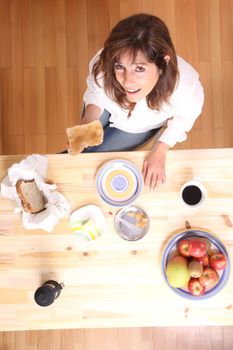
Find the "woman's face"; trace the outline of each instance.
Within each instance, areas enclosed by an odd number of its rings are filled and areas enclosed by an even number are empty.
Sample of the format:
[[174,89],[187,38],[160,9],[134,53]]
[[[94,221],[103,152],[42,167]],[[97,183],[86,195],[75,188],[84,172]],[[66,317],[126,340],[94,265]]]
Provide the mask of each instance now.
[[143,53],[139,51],[136,56],[134,60],[132,60],[132,55],[127,51],[121,55],[119,61],[115,63],[115,76],[117,80],[125,90],[127,99],[130,102],[137,102],[145,97],[149,94],[156,84],[159,78],[160,73],[160,69],[153,63],[148,62],[148,61]]

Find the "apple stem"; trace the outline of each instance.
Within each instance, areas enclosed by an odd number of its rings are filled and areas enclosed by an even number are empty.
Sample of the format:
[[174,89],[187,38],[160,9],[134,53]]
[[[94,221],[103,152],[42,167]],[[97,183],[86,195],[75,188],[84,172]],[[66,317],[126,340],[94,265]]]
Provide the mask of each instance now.
[[191,229],[191,226],[188,220],[185,220],[185,225],[186,229]]

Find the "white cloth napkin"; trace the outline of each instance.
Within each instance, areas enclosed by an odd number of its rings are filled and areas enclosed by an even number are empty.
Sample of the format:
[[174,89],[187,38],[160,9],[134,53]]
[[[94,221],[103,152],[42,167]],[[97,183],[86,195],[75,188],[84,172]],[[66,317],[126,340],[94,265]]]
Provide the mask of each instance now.
[[[51,185],[44,182],[46,177],[47,171],[48,159],[46,156],[42,156],[38,154],[32,154],[18,163],[13,164],[8,170],[8,175],[3,180],[1,184],[1,195],[17,202],[18,206],[15,210],[15,212],[22,212],[22,224],[27,229],[42,229],[46,231],[51,232],[58,221],[61,218],[69,215],[70,211],[70,205],[64,196],[56,190],[56,184]],[[34,179],[39,189],[42,191],[46,201],[45,207],[46,209],[36,214],[31,214],[24,211],[22,207],[21,202],[17,194],[15,185],[19,179],[28,180]]]

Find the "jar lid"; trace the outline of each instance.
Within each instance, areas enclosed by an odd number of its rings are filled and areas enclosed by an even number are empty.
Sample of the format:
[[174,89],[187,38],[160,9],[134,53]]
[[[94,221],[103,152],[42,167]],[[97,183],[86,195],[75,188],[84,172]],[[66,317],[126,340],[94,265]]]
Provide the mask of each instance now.
[[34,298],[37,304],[41,306],[47,306],[51,305],[54,301],[55,297],[55,293],[54,292],[50,287],[46,286],[41,286],[41,287],[37,289],[35,293]]
[[126,208],[121,209],[117,214],[114,221],[115,225],[116,232],[124,239],[130,241],[135,241],[140,239],[145,236],[149,229],[150,223],[149,218],[145,211],[141,208],[136,206],[131,206]]

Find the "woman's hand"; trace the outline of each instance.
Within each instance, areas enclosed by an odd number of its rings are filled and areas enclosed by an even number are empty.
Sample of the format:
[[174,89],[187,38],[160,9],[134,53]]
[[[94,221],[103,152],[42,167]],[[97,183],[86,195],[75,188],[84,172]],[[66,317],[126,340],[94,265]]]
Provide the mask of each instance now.
[[148,186],[152,189],[159,186],[161,184],[165,183],[166,178],[165,174],[165,170],[166,154],[169,148],[170,147],[166,144],[162,142],[158,142],[152,149],[151,151],[144,161],[142,173],[144,178],[144,182],[146,186]]

